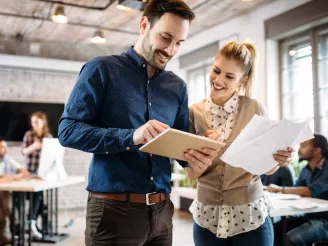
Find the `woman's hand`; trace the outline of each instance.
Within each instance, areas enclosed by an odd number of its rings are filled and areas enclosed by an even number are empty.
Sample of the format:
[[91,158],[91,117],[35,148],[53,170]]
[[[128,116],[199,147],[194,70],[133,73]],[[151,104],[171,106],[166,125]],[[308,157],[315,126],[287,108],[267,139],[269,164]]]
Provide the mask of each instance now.
[[42,146],[42,142],[38,140],[36,141],[32,144],[34,150],[41,150]]
[[205,133],[205,137],[210,138],[210,139],[222,142],[224,139],[224,133],[220,132],[221,131],[207,130]]
[[287,166],[291,163],[292,159],[291,157],[294,150],[291,148],[287,148],[287,150],[278,150],[277,153],[273,154],[273,156],[274,160],[278,162],[278,166]]

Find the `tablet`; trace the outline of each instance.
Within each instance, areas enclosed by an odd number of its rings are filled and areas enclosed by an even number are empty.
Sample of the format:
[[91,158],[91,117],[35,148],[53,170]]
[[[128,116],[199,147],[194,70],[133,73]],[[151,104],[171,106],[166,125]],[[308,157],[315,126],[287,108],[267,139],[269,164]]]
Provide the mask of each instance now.
[[189,149],[202,150],[202,148],[210,148],[216,150],[218,150],[225,145],[220,142],[204,137],[193,134],[170,128],[169,128],[140,148],[139,150],[143,152],[154,154],[171,158],[179,160],[184,160],[184,152]]

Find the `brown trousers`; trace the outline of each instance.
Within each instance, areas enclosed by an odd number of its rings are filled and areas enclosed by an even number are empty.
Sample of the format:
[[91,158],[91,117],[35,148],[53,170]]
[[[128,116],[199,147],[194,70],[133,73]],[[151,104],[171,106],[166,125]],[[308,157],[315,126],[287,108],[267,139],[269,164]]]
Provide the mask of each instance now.
[[174,211],[174,206],[170,199],[154,205],[149,206],[142,204],[103,199],[92,197],[88,197],[85,237],[85,245],[88,246],[172,246],[172,219]]
[[10,216],[9,202],[10,194],[9,192],[5,191],[0,191],[0,240],[4,237],[4,233],[6,225],[6,218]]

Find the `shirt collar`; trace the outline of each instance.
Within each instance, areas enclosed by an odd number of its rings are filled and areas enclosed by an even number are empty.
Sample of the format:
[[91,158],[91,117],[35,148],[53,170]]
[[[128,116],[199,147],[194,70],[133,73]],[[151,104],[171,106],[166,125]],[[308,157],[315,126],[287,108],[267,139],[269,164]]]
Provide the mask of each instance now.
[[[135,47],[133,46],[132,46],[126,51],[127,55],[135,61],[139,69],[146,69],[147,65],[147,64],[136,52],[133,48]],[[157,74],[161,74],[164,70],[158,70]]]
[[238,96],[237,92],[235,92],[231,98],[222,106],[220,106],[214,103],[210,97],[208,100],[208,101],[210,108],[213,113],[218,113],[216,112],[221,111],[223,110],[228,113],[230,114],[231,113],[236,109],[238,102],[239,97]]

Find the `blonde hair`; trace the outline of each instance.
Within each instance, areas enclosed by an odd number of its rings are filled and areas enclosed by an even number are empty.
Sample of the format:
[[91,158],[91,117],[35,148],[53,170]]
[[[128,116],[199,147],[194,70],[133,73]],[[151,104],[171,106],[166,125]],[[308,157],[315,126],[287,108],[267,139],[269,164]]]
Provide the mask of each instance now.
[[235,41],[231,41],[223,46],[219,51],[217,55],[222,55],[229,59],[232,59],[238,62],[243,66],[244,74],[244,78],[248,77],[241,85],[238,91],[239,94],[244,94],[247,98],[251,96],[252,83],[254,76],[256,53],[256,49],[254,44],[245,41],[241,42]]
[[[49,133],[48,121],[47,118],[46,114],[42,113],[44,112],[38,111],[36,112],[34,112],[31,116],[31,118],[35,116],[36,118],[37,116],[37,118],[42,120],[44,124],[43,126],[42,133],[41,137],[44,138],[44,137],[48,137]],[[36,131],[35,133],[33,129],[33,131],[36,135]]]

